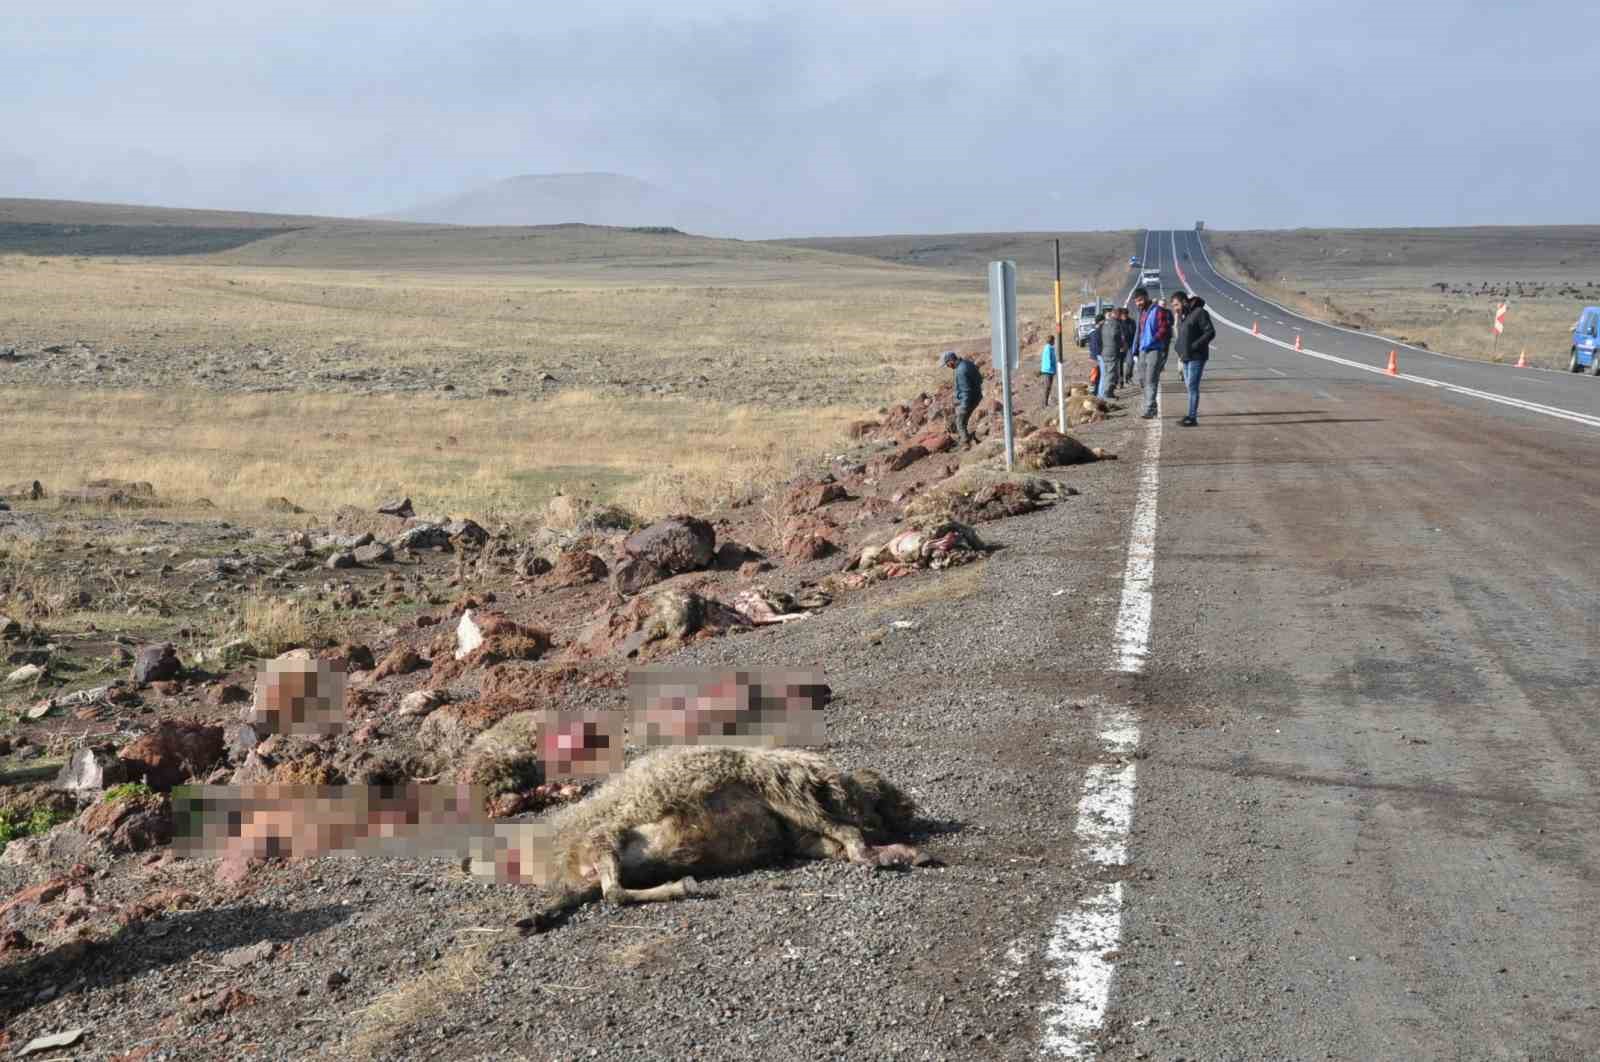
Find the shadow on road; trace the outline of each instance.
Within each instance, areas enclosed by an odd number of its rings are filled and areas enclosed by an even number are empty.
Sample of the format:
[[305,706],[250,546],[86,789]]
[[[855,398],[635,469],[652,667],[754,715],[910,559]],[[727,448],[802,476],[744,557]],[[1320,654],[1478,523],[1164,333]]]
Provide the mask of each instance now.
[[[344,905],[327,905],[299,911],[252,905],[186,912],[125,927],[106,940],[71,942],[0,968],[0,1019],[7,1022],[36,1003],[43,1004],[70,992],[109,986],[147,972],[263,941],[286,941],[313,934],[347,920],[355,911]],[[37,996],[49,986],[60,986],[60,992],[44,1000]],[[163,932],[158,938],[150,932],[158,926]]]

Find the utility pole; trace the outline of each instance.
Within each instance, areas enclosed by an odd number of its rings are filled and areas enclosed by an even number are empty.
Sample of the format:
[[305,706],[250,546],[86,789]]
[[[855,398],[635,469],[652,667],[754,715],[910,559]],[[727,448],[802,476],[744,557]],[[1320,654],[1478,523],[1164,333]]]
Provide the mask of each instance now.
[[1011,373],[1017,367],[1018,347],[1016,308],[1016,264],[1009,260],[991,262],[989,268],[989,287],[991,318],[991,350],[993,361],[1001,374],[1006,466],[1008,472],[1012,470],[1014,462],[1014,435],[1012,409]]

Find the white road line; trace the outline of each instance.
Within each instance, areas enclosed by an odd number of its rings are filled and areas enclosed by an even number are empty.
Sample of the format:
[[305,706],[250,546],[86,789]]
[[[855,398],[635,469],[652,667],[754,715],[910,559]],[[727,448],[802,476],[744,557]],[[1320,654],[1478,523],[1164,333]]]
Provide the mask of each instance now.
[[1290,375],[1274,367],[1266,366],[1267,370],[1281,377],[1287,378]]
[[[1045,950],[1046,978],[1060,985],[1060,1000],[1045,1007],[1041,1048],[1046,1056],[1087,1060],[1097,1054],[1095,1040],[1103,1026],[1116,971],[1112,956],[1120,946],[1123,915],[1123,882],[1115,881],[1096,888],[1056,919]],[[1106,708],[1098,723],[1103,761],[1087,769],[1076,819],[1077,861],[1102,867],[1124,866],[1135,803],[1137,762],[1132,756],[1141,739],[1137,720],[1129,707]],[[1142,672],[1149,652],[1162,421],[1154,418],[1146,438],[1133,516],[1116,632],[1119,660],[1114,670],[1125,673]]]
[[[1429,378],[1403,373],[1390,376],[1384,368],[1306,348],[1296,351],[1293,344],[1264,335],[1255,335],[1256,339],[1307,356],[1392,379],[1402,380],[1568,421],[1592,428],[1600,428],[1600,418],[1530,401],[1483,391]],[[1242,332],[1249,333],[1250,329],[1225,317],[1219,312],[1212,312],[1213,319]],[[1188,282],[1180,266],[1177,271],[1181,280],[1186,286]]]

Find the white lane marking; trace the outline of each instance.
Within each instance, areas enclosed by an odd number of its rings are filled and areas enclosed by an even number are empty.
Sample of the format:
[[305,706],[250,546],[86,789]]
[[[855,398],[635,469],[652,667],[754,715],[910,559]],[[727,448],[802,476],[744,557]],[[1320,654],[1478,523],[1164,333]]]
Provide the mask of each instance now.
[[1266,366],[1267,370],[1283,378],[1287,378],[1289,374],[1272,366]]
[[[1385,368],[1305,348],[1296,351],[1293,344],[1264,335],[1257,335],[1253,337],[1296,353],[1392,379],[1402,380],[1576,423],[1587,427],[1600,428],[1600,418],[1526,400],[1491,393],[1446,382],[1404,373],[1389,376]],[[1248,333],[1250,329],[1225,317],[1219,312],[1213,312],[1213,318],[1234,329]],[[1178,271],[1180,279],[1186,286],[1188,282],[1180,267]]]
[[1151,429],[1147,434],[1131,529],[1121,602],[1116,628],[1116,640],[1120,672],[1133,674],[1141,671],[1148,653],[1151,617],[1151,591],[1154,573],[1154,557],[1159,479],[1158,461],[1161,442],[1161,419],[1150,420]]
[[[1123,884],[1118,880],[1096,888],[1056,919],[1045,950],[1046,977],[1060,986],[1060,999],[1045,1006],[1041,1047],[1046,1056],[1084,1060],[1098,1054],[1095,1040],[1103,1026],[1115,977],[1114,953],[1119,949],[1123,917]],[[1121,706],[1104,709],[1098,724],[1103,761],[1085,771],[1083,793],[1078,804],[1075,831],[1078,862],[1113,868],[1127,863],[1129,838],[1135,805],[1137,762],[1132,756],[1140,741],[1139,724],[1131,709]],[[1119,661],[1115,670],[1125,673],[1142,672],[1149,650],[1162,421],[1154,419],[1147,435],[1131,527],[1123,590],[1116,626]]]

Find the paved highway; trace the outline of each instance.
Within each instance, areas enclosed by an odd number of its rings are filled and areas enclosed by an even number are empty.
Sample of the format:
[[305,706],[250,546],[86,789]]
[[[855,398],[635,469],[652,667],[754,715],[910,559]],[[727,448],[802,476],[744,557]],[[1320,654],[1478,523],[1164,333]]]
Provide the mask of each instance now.
[[1592,1059],[1600,1057],[1600,433],[1600,386],[1591,378],[1482,364],[1400,347],[1400,380],[1380,372],[1394,343],[1302,320],[1215,274],[1194,232],[1153,234],[1149,254],[1240,329],[1219,324],[1197,428],[1177,427],[1184,400],[1174,358],[1164,386],[1148,661],[1127,692],[1143,736],[1111,1000],[1093,1050],[1109,1058],[1372,1059]]

